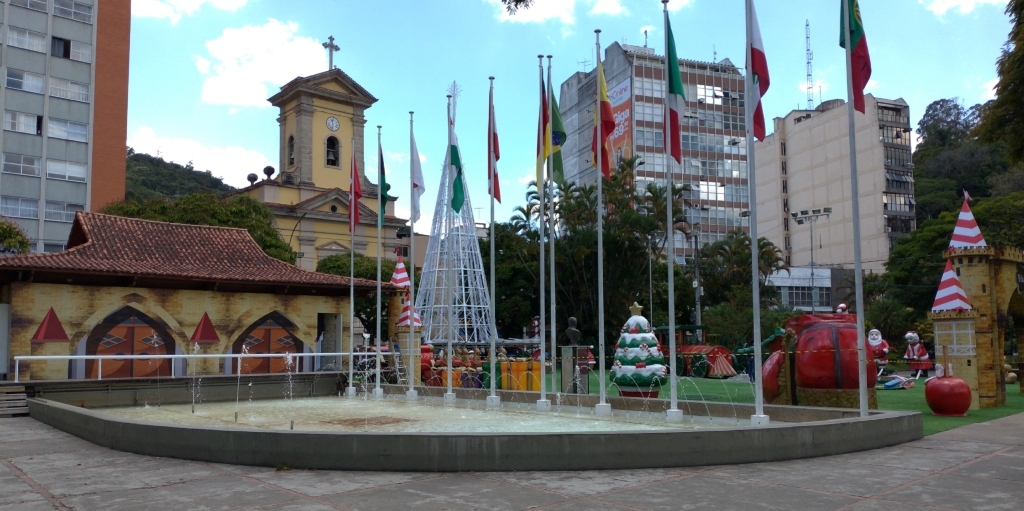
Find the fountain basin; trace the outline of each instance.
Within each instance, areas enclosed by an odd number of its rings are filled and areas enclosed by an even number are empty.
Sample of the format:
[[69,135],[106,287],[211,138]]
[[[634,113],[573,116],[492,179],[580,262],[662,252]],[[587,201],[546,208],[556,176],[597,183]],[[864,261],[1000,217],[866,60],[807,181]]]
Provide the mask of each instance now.
[[[79,392],[46,389],[45,397],[29,399],[30,415],[35,419],[102,446],[145,455],[234,464],[314,469],[394,471],[441,471],[579,470],[672,467],[773,461],[830,455],[889,446],[922,438],[921,414],[902,412],[874,412],[862,419],[855,410],[770,406],[764,408],[774,423],[761,427],[739,426],[754,412],[751,405],[681,401],[679,406],[686,414],[715,425],[708,415],[731,419],[734,425],[698,429],[663,426],[614,430],[545,432],[368,432],[281,430],[249,427],[180,425],[120,417],[89,407],[140,403],[139,396],[151,391],[136,382],[124,383],[124,389],[117,390],[118,383],[106,382],[91,391],[78,382]],[[664,413],[667,401],[612,397],[609,401],[618,413]],[[568,396],[563,406],[592,410],[597,396]],[[531,403],[538,393],[502,393],[505,402]],[[486,396],[486,392],[470,389],[454,389],[460,400]],[[418,388],[429,399],[440,396],[444,388]],[[404,387],[384,386],[387,394],[404,397]],[[309,385],[311,395],[335,394],[313,392],[318,385],[315,380]],[[166,404],[175,393],[164,384]],[[206,395],[218,395],[215,383]]]

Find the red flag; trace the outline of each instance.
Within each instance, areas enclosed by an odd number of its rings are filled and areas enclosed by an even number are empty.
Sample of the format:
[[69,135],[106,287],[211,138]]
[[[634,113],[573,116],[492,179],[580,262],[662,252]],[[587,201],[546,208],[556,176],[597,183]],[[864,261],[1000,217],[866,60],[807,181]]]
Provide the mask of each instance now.
[[763,141],[766,135],[766,127],[761,99],[769,88],[770,81],[767,63],[755,10],[753,0],[747,0],[747,8],[749,28],[749,71],[756,86],[753,90],[748,92],[747,105],[753,104],[755,109],[752,116],[754,137],[759,141]]
[[498,179],[497,162],[500,158],[499,143],[494,112],[493,95],[493,83],[492,85],[489,97],[489,108],[488,131],[487,142],[488,140],[488,176],[490,188],[489,193],[493,196],[496,201],[501,202],[500,184]]
[[[602,64],[598,60],[598,107],[595,112],[595,120],[594,135],[591,148],[596,160],[598,139],[600,140],[602,153],[600,167],[595,160],[595,167],[600,169],[605,179],[610,179],[612,157],[608,141],[615,128],[615,122],[608,92]],[[598,125],[601,129],[598,136]]]
[[354,148],[352,151],[351,168],[351,180],[349,204],[349,224],[350,232],[354,232],[356,226],[360,220],[359,202],[362,197],[362,193],[360,180],[357,165]]
[[847,19],[850,20],[849,29],[852,42],[850,76],[853,86],[853,96],[854,108],[861,113],[865,113],[864,90],[871,76],[871,63],[859,6],[857,0],[847,0],[848,9],[852,15],[848,19],[846,13],[841,11],[841,36],[840,47],[847,48],[845,34]]

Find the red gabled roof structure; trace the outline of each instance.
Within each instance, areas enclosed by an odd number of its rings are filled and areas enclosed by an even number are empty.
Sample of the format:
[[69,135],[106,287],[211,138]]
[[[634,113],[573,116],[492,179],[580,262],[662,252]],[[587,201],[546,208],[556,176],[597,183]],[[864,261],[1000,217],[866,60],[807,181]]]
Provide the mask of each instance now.
[[197,343],[219,343],[220,339],[208,315],[205,311],[199,323],[190,340],[190,342]]
[[29,342],[33,343],[62,342],[69,342],[69,339],[63,326],[52,307],[51,307]]
[[[349,278],[303,270],[293,265],[266,255],[245,229],[170,223],[120,217],[96,213],[78,212],[69,237],[66,250],[61,252],[0,257],[0,282],[23,281],[165,288],[193,288],[224,291],[306,294],[348,295]],[[376,288],[376,281],[355,278],[355,288],[365,292]],[[398,288],[384,282],[384,290],[393,291]]]

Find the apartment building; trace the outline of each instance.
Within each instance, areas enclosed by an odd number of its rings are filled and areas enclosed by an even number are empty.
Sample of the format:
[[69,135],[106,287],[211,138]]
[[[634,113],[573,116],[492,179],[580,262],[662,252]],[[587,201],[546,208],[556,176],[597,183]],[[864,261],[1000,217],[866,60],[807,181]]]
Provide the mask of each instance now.
[[130,21],[130,0],[0,0],[2,35],[0,46],[0,68],[4,78],[0,85],[0,103],[5,111],[1,134],[2,162],[0,169],[0,214],[18,222],[34,242],[33,251],[48,252],[63,250],[77,211],[95,210],[124,198]]

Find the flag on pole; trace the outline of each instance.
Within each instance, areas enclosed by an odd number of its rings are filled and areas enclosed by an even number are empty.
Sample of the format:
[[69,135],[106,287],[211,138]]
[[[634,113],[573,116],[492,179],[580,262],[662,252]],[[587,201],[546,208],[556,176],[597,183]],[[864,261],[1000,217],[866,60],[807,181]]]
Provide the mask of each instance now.
[[456,168],[456,172],[452,186],[451,208],[457,213],[461,213],[461,209],[465,202],[465,192],[463,182],[463,171],[457,136],[454,129],[454,120],[449,118],[449,140],[451,141],[449,159],[450,165]]
[[[599,92],[599,103],[594,113],[594,135],[591,149],[595,159],[595,167],[599,168],[605,179],[610,179],[612,158],[608,141],[615,128],[615,123],[602,64],[599,59],[597,66],[597,77]],[[602,161],[598,164],[596,158],[599,139],[601,146]]]
[[543,178],[543,171],[546,159],[551,154],[550,119],[550,109],[548,103],[543,76],[543,70],[541,67],[540,78],[540,102],[537,145],[536,176],[536,181],[538,189],[542,186]]
[[386,177],[385,166],[381,146],[379,145],[378,149],[379,193],[378,229],[379,228],[383,227],[386,209],[386,204],[388,200],[388,193],[390,186],[386,181]]
[[963,196],[964,200],[969,201],[973,200],[969,193],[966,189],[963,189]]
[[770,81],[768,67],[755,10],[753,0],[747,0],[748,6],[751,39],[749,52],[750,64],[750,69],[753,76],[753,82],[756,86],[752,92],[755,96],[747,99],[747,104],[754,104],[755,108],[752,116],[754,137],[759,141],[763,141],[766,135],[766,127],[761,99],[769,88]]
[[561,117],[557,101],[554,93],[550,73],[548,79],[548,96],[550,104],[550,153],[552,156],[552,167],[550,170],[551,177],[556,183],[560,183],[564,182],[564,172],[561,148],[566,139],[566,132]]
[[410,130],[411,150],[410,158],[411,162],[412,185],[411,198],[411,222],[414,223],[420,219],[420,198],[425,191],[425,185],[422,173],[421,163],[415,139],[411,128]]
[[493,94],[493,86],[489,95],[489,111],[487,140],[488,146],[488,172],[489,192],[497,202],[501,203],[501,196],[499,179],[497,166],[497,162],[500,158],[499,142],[494,111]]
[[[847,4],[850,12],[850,37],[853,43],[851,53],[851,75],[848,79],[852,80],[854,99],[854,108],[861,113],[865,113],[864,90],[871,76],[871,63],[859,6],[857,0],[848,0]],[[847,14],[841,10],[841,21],[840,44],[841,48],[847,48],[845,38],[845,30]]]
[[354,232],[356,226],[360,220],[359,202],[362,197],[361,182],[358,171],[355,153],[353,149],[351,161],[351,176],[349,206],[349,224],[350,232]]
[[685,94],[678,63],[678,59],[673,35],[666,11],[665,18],[665,24],[668,40],[666,73],[668,78],[668,104],[665,113],[666,117],[664,135],[670,150],[670,155],[677,163],[681,163],[682,153],[681,144],[680,121],[685,108]]

